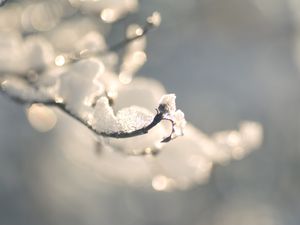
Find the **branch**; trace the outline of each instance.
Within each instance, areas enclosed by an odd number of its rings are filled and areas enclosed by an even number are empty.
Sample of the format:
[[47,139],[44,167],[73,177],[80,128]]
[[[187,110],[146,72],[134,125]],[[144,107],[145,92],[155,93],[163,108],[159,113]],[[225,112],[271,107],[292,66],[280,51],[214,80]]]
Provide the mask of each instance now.
[[[168,142],[176,137],[173,135],[175,131],[176,121],[169,118],[169,114],[172,113],[169,106],[162,100],[156,112],[157,112],[152,121],[147,125],[139,129],[129,132],[121,131],[108,133],[99,131],[93,127],[90,123],[69,109],[66,103],[48,98],[42,99],[28,99],[19,95],[12,93],[8,92],[2,82],[0,86],[0,92],[15,102],[21,104],[29,104],[27,105],[36,104],[43,104],[47,106],[54,106],[58,108],[85,126],[97,135],[100,135],[105,137],[116,138],[128,138],[142,135],[146,134],[153,128],[163,120],[171,121],[172,125],[172,131],[170,135],[166,138],[165,138],[160,142]],[[166,95],[162,99],[166,98],[170,95]]]
[[[14,78],[20,79],[25,82],[27,86],[24,86],[24,90],[18,86],[10,86],[10,90],[7,86],[5,80],[0,80],[0,92],[19,104],[43,104],[47,106],[55,106],[85,126],[97,135],[113,138],[128,138],[143,135],[147,133],[164,119],[172,123],[172,130],[169,136],[165,137],[161,142],[168,142],[178,136],[182,135],[182,121],[179,121],[176,117],[177,114],[175,102],[175,95],[167,95],[163,96],[155,115],[150,123],[141,128],[128,132],[130,131],[105,132],[97,130],[93,125],[69,108],[68,104],[62,101],[47,97],[45,94],[38,92],[38,87],[36,87],[34,82],[30,82],[30,76],[21,76],[16,75]],[[160,13],[154,12],[152,16],[147,18],[147,23],[140,31],[135,33],[135,35],[127,38],[103,51],[90,51],[86,50],[84,54],[80,54],[82,51],[78,54],[70,54],[67,59],[68,59],[67,63],[74,62],[85,58],[107,54],[109,52],[118,50],[124,47],[130,43],[146,35],[152,28],[157,27],[160,23]],[[150,151],[145,151],[146,155]],[[4,2],[0,0],[0,4]],[[42,68],[39,72],[43,72]],[[179,135],[178,133],[178,129],[180,129]],[[156,152],[154,149],[152,152]]]
[[135,35],[130,37],[127,37],[118,43],[115,44],[111,46],[104,50],[99,50],[93,51],[85,49],[81,50],[81,51],[68,54],[65,56],[63,56],[65,60],[65,64],[72,63],[84,59],[97,56],[103,56],[109,53],[110,52],[117,51],[123,48],[132,42],[145,36],[148,32],[154,28],[159,26],[161,21],[160,15],[158,12],[154,12],[151,16],[147,18],[146,23],[143,28],[142,27],[140,32],[135,33]]
[[0,8],[2,6],[7,2],[9,1],[7,0],[0,0]]
[[54,102],[43,102],[41,103],[50,106],[55,106],[85,126],[97,135],[100,135],[105,137],[116,138],[128,138],[143,135],[153,128],[164,119],[163,117],[163,113],[157,113],[150,124],[140,129],[135,130],[131,132],[123,132],[123,131],[107,133],[105,132],[100,132],[97,130],[90,124],[85,120],[80,117],[76,114],[69,110],[66,104],[62,103],[58,103],[53,101]]

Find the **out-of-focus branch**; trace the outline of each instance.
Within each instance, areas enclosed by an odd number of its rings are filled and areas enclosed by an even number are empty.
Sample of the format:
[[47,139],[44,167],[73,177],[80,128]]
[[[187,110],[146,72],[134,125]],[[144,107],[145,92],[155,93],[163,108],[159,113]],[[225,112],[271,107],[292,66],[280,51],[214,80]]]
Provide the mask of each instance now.
[[2,6],[7,2],[9,1],[7,0],[0,0],[0,8]]
[[119,50],[125,47],[132,42],[145,36],[148,32],[154,28],[159,26],[161,21],[160,15],[158,12],[154,12],[151,16],[147,18],[146,23],[143,27],[138,30],[133,36],[127,37],[121,41],[111,46],[104,50],[97,50],[93,51],[85,49],[84,49],[78,52],[71,53],[69,54],[64,56],[65,58],[66,64],[68,63],[72,63],[80,60],[92,57],[101,56],[108,54],[110,52],[114,52]]

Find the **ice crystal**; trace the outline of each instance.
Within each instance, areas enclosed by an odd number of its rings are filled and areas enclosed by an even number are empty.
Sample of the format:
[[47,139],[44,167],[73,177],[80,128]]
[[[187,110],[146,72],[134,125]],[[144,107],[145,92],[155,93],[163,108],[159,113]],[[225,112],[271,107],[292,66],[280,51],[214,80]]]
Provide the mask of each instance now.
[[183,136],[183,130],[186,124],[186,121],[184,117],[184,113],[180,110],[176,110],[176,105],[175,101],[176,97],[175,94],[170,94],[162,97],[158,108],[159,112],[163,114],[163,118],[172,122],[172,133],[167,137],[163,140],[163,142],[167,142],[179,136]]

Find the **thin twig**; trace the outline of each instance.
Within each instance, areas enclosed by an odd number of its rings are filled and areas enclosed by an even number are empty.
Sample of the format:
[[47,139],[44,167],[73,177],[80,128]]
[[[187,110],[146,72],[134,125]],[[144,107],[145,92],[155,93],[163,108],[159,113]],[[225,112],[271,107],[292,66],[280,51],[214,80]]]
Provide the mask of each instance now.
[[66,64],[69,63],[73,63],[78,61],[84,59],[97,56],[103,56],[111,52],[115,52],[125,47],[132,42],[139,39],[143,37],[151,30],[157,26],[153,23],[148,21],[147,22],[144,26],[141,31],[141,33],[135,34],[135,35],[131,37],[127,37],[121,41],[111,46],[104,50],[95,50],[97,51],[84,50],[77,52],[68,54],[66,57],[67,61]]
[[135,36],[129,38],[125,38],[125,39],[116,44],[111,46],[108,50],[109,51],[118,51],[118,50],[123,48],[129,44],[130,43],[138,39],[139,39],[147,34],[151,29],[155,27],[153,23],[151,23],[147,22],[145,26],[142,28],[142,32],[140,34],[136,34]]

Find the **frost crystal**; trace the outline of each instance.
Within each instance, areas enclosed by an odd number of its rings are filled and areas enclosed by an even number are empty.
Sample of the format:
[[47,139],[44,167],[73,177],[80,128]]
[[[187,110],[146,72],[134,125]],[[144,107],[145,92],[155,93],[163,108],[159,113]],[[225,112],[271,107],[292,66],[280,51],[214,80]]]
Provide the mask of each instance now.
[[160,101],[158,110],[162,113],[166,115],[166,117],[174,113],[176,109],[176,106],[175,101],[176,97],[175,94],[168,94],[163,96]]
[[183,130],[186,124],[186,121],[184,117],[184,113],[180,110],[176,110],[176,105],[175,101],[176,97],[175,94],[169,94],[163,96],[160,101],[159,108],[158,106],[158,111],[163,114],[163,118],[172,122],[172,133],[161,142],[167,142],[179,136],[183,136]]
[[132,107],[121,109],[117,114],[117,119],[119,124],[120,122],[123,131],[128,132],[134,132],[132,131],[137,130],[141,129],[149,124],[150,124],[154,117],[152,113],[145,109],[137,106],[130,106]]

